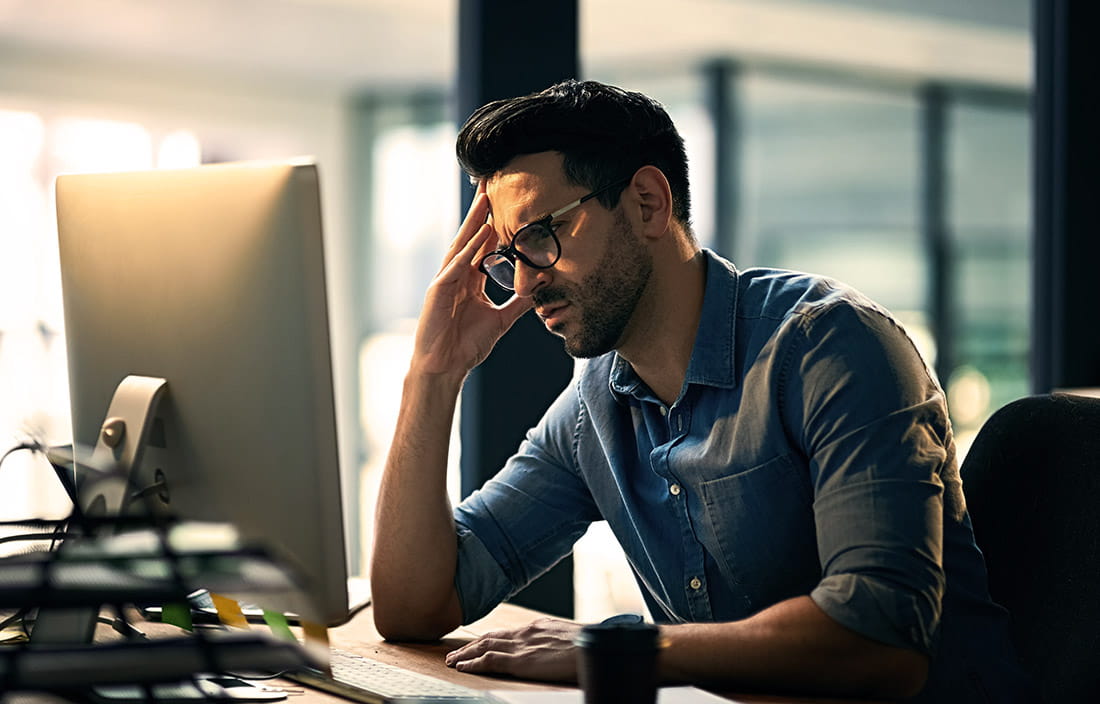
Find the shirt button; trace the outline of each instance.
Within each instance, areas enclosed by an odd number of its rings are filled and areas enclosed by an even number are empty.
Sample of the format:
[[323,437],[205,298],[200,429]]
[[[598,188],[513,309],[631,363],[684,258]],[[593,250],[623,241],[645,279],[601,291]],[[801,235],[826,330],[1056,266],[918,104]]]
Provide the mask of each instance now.
[[667,409],[663,405],[659,407],[659,411],[662,416],[666,416],[667,414]]
[[702,584],[701,580],[697,577],[693,577],[688,585],[694,590],[698,590],[701,588]]
[[670,493],[674,496],[678,496],[681,492],[681,488],[679,484],[673,484],[669,487]]

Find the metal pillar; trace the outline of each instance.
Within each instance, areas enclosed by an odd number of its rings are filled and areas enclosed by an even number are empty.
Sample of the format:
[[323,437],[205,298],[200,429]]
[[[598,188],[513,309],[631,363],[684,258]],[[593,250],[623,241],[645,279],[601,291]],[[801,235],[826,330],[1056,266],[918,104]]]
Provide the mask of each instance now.
[[[492,100],[526,94],[578,75],[577,0],[459,0],[459,58],[457,92],[458,122],[462,122],[478,107]],[[561,341],[550,335],[535,316],[527,315],[504,337],[486,361],[467,380],[461,400],[462,494],[468,495],[499,470],[571,377],[572,361],[563,351]],[[511,601],[570,618],[573,612],[572,561],[569,557]],[[464,183],[463,213],[472,199],[473,189]]]
[[1092,71],[1098,53],[1091,42],[1100,26],[1089,3],[1078,0],[1034,0],[1033,9],[1035,48],[1034,141],[1034,192],[1032,350],[1032,391],[1042,393],[1061,388],[1100,388],[1100,327],[1097,323],[1095,277],[1100,261],[1100,237],[1096,236],[1092,206],[1096,192],[1095,164],[1100,153],[1096,125],[1100,123],[1100,91]]

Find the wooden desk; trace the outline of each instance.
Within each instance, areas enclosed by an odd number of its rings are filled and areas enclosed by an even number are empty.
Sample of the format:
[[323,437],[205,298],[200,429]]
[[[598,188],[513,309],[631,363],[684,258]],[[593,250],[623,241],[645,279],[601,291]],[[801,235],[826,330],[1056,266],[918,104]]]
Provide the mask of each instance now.
[[[332,646],[383,662],[475,689],[486,690],[553,690],[567,687],[504,678],[461,673],[447,667],[443,662],[445,654],[476,637],[493,630],[520,626],[538,618],[543,614],[517,606],[506,604],[497,608],[484,619],[457,630],[439,642],[423,644],[400,644],[383,641],[375,629],[370,609],[364,610],[349,623],[328,632]],[[721,696],[743,704],[853,704],[858,700],[768,695],[751,693],[717,692]],[[271,685],[285,687],[292,692],[285,704],[346,704],[348,700],[285,680],[273,680]],[[0,692],[0,704],[66,704],[64,699],[42,694]],[[148,622],[139,624],[142,630],[154,638],[159,634],[179,634],[174,627]],[[109,640],[119,638],[102,625],[96,639]]]
[[[445,654],[474,638],[489,631],[523,625],[540,617],[541,613],[505,603],[479,621],[457,630],[438,643],[422,644],[398,644],[382,640],[375,629],[369,608],[359,614],[349,623],[329,631],[331,643],[335,647],[471,688],[485,690],[538,690],[563,689],[561,685],[535,683],[508,678],[483,676],[457,672],[443,664]],[[716,692],[722,696],[744,704],[851,704],[857,700],[829,698],[813,698],[726,692]],[[349,700],[305,687],[302,693],[289,697],[288,704],[345,704]],[[297,684],[283,681],[283,685],[293,688],[302,688]]]

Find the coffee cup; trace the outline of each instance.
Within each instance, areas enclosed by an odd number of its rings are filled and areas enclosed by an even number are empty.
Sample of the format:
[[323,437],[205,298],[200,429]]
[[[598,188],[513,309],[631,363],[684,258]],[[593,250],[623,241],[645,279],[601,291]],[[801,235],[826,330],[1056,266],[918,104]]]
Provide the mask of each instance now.
[[578,679],[583,692],[585,704],[619,704],[626,702],[633,704],[653,704],[656,700],[658,680],[658,657],[661,645],[660,631],[656,626],[637,619],[620,619],[584,626],[575,639],[578,650]]

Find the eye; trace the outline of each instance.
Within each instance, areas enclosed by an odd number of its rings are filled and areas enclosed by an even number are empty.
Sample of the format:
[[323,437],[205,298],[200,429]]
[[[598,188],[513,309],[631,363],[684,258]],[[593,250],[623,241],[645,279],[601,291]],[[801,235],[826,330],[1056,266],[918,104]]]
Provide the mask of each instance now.
[[517,236],[514,247],[528,254],[542,254],[556,249],[555,237],[550,228],[556,229],[561,225],[546,225],[539,223],[535,223],[522,230]]
[[552,231],[555,232],[561,227],[562,223],[554,223],[548,226],[544,225],[538,225],[531,227],[526,240],[528,244],[537,246],[553,238]]

